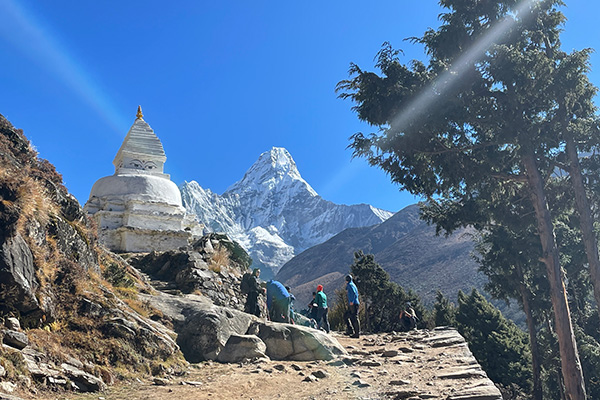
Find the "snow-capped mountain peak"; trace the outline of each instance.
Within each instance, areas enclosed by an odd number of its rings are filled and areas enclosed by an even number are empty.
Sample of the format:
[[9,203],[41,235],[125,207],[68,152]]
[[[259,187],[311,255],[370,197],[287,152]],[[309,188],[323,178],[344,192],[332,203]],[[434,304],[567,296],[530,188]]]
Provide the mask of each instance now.
[[291,155],[285,148],[277,147],[273,147],[272,149],[261,154],[257,161],[251,166],[242,179],[231,186],[227,189],[226,193],[240,193],[260,191],[288,191],[292,189],[303,191],[307,191],[311,196],[318,196],[316,192],[301,176]]
[[186,182],[180,187],[183,203],[188,212],[195,213],[200,221],[211,231],[222,231],[238,242],[250,253],[256,266],[265,266],[265,278],[274,275],[282,265],[295,255],[308,248],[321,243],[347,228],[375,225],[389,218],[393,213],[364,204],[348,206],[335,204],[320,197],[301,176],[293,159],[288,151],[283,148],[275,147],[261,154],[257,161],[251,166],[242,179],[231,186],[220,196],[207,189],[203,189],[196,181]]

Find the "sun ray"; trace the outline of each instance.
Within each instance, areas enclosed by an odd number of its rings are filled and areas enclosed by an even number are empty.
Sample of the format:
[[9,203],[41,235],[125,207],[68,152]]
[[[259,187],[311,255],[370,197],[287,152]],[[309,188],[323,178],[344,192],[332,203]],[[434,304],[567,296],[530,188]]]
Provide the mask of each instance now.
[[47,71],[80,98],[100,116],[116,135],[122,135],[123,126],[128,126],[128,120],[115,109],[110,98],[95,82],[86,72],[84,67],[60,42],[57,37],[50,29],[46,27],[20,4],[13,0],[5,0],[0,3],[0,38],[13,46],[20,52]]

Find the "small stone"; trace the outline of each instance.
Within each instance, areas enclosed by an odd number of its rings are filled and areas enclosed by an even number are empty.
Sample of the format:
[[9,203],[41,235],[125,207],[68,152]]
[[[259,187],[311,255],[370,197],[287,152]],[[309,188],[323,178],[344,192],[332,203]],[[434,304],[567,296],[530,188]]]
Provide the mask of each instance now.
[[303,380],[305,382],[316,382],[319,380],[315,376],[311,374],[311,375],[306,376]]
[[198,381],[184,381],[186,382],[181,382],[186,384],[188,385],[195,386],[202,386],[203,384],[202,382]]
[[263,371],[270,374],[271,373],[273,373],[273,369],[271,368],[264,368]]
[[286,369],[286,367],[282,364],[276,364],[278,365],[274,365],[273,368],[279,371],[285,371]]
[[398,380],[394,380],[390,381],[389,385],[409,385],[411,381],[399,379]]
[[372,386],[368,383],[359,379],[359,380],[354,381],[353,384],[354,385],[362,388],[363,387],[368,387]]
[[12,393],[17,387],[17,385],[13,383],[9,382],[0,382],[0,391],[2,391],[6,393]]
[[10,329],[8,330],[20,331],[21,329],[20,323],[18,319],[14,317],[10,317],[6,319],[5,324],[6,328]]
[[382,353],[383,358],[384,357],[394,357],[398,355],[400,353],[396,350],[387,350]]
[[1,364],[0,367],[0,378],[5,376],[6,375],[6,371],[4,367]]
[[165,386],[169,383],[167,379],[156,377],[153,380],[154,385],[161,386]]
[[351,377],[360,378],[361,376],[362,375],[358,372],[354,372],[350,374]]
[[291,364],[290,367],[296,371],[299,371],[303,369],[300,365],[295,364]]
[[328,373],[322,370],[317,370],[312,373],[315,377],[321,379],[326,378],[330,375]]
[[361,366],[372,367],[377,367],[382,366],[382,363],[380,361],[370,360],[365,360],[360,363]]

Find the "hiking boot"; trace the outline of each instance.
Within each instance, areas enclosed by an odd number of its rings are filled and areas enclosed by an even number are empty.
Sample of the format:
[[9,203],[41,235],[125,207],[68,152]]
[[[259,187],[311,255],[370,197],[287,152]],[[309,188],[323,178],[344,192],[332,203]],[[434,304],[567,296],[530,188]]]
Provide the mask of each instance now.
[[351,338],[359,338],[359,334],[357,333],[350,335]]

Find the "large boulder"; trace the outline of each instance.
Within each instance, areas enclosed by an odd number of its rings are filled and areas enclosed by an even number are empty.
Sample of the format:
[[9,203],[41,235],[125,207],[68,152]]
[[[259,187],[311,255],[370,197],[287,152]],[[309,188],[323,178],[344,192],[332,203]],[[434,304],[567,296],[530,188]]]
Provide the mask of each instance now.
[[250,326],[253,316],[236,310],[214,306],[206,309],[199,310],[187,318],[185,324],[179,329],[175,328],[178,333],[178,337],[177,341],[187,360],[191,362],[197,362],[205,360],[215,360],[223,349],[230,337],[235,334],[245,334]]
[[330,360],[340,355],[348,355],[345,350],[336,339],[321,331],[307,327],[295,325],[267,322],[257,322],[251,327],[250,332],[257,331],[257,335],[265,344],[267,348],[266,354],[271,358],[277,360],[303,361],[322,360]]
[[216,306],[206,297],[194,295],[175,296],[162,293],[155,295],[141,295],[143,299],[159,310],[167,317],[172,320],[174,329],[178,335],[177,342],[186,359],[191,362],[198,362],[206,360],[216,360],[219,354],[225,346],[230,336],[235,334],[240,335],[246,334],[250,324],[258,319],[252,315],[241,312],[237,310]]
[[229,338],[225,346],[218,356],[217,361],[224,363],[234,363],[247,361],[251,361],[262,358],[266,358],[266,345],[260,338],[254,335],[240,335],[233,334]]
[[[321,360],[330,360],[339,355],[348,355],[343,347],[332,337],[321,331],[302,326],[267,322],[252,315],[228,308],[213,305],[208,299],[196,295],[174,296],[162,293],[157,295],[142,295],[143,298],[173,321],[174,329],[178,335],[177,342],[187,360],[191,362],[197,362],[205,360],[218,360],[219,355],[225,348],[231,336],[254,335],[260,338],[266,347],[266,355],[272,359],[304,361]],[[223,354],[221,360],[230,355]]]

